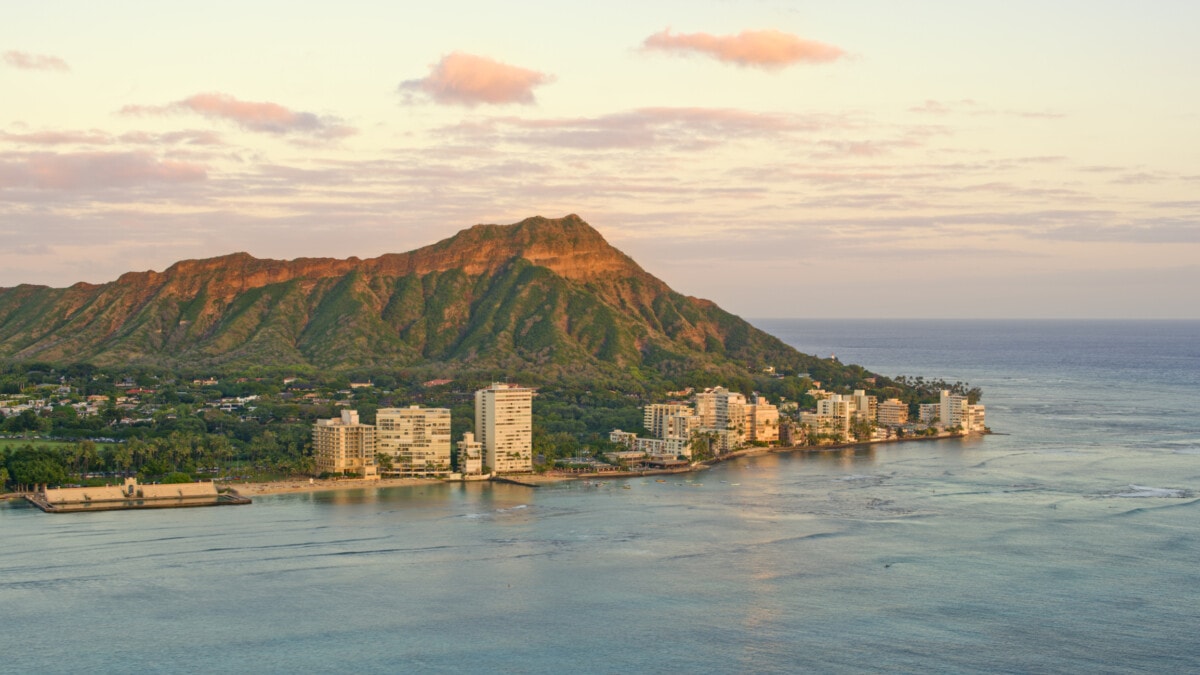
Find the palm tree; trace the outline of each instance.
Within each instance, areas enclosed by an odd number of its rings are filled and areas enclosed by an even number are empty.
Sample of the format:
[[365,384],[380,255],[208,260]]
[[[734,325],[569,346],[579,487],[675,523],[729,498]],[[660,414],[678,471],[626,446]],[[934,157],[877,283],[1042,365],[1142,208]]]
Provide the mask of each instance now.
[[389,472],[393,470],[393,459],[390,454],[383,452],[377,452],[375,457],[376,459],[376,466],[380,472]]
[[90,440],[84,440],[77,444],[75,452],[82,467],[80,472],[81,482],[85,479],[89,471],[90,467],[100,459],[94,442]]
[[111,460],[115,468],[119,468],[123,477],[126,476],[133,463],[133,453],[128,443],[117,445],[113,450],[111,456]]

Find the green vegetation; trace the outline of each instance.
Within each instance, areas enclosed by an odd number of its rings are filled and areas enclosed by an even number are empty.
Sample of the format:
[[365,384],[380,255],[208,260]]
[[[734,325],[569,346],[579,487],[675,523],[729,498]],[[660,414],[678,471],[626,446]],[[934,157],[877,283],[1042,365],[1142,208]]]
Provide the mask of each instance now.
[[[526,368],[511,374],[487,370],[462,372],[449,384],[424,385],[442,373],[431,366],[406,369],[365,368],[317,375],[305,369],[181,370],[148,367],[112,369],[83,364],[12,363],[0,368],[1,411],[0,463],[7,486],[18,489],[35,484],[97,484],[134,474],[144,481],[168,481],[239,477],[258,480],[282,478],[312,473],[311,428],[316,419],[336,416],[343,405],[358,410],[364,422],[373,423],[378,408],[417,405],[450,408],[454,439],[473,429],[473,392],[500,378],[538,388],[534,403],[534,451],[537,467],[545,469],[562,457],[601,456],[615,449],[607,437],[614,428],[641,433],[643,405],[680,397],[682,391],[718,385],[745,392],[756,391],[777,403],[788,399],[810,408],[805,392],[814,385],[811,378],[793,375],[778,377],[747,371],[724,374],[700,367],[676,370],[669,377],[651,361],[635,372],[550,365]],[[879,396],[921,396],[900,383],[851,367],[826,369],[822,388],[844,392],[859,388]],[[925,383],[925,401],[934,400],[941,383]],[[350,381],[374,383],[370,387],[350,389]],[[870,433],[866,426],[854,431],[860,437]],[[711,452],[705,445],[698,456]]]

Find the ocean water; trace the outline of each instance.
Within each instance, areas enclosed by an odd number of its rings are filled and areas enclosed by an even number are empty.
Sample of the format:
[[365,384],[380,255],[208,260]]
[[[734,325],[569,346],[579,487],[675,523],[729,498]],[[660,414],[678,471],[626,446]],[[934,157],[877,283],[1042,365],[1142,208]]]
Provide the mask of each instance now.
[[882,372],[961,380],[983,387],[992,437],[904,443],[826,453],[778,454],[741,460],[688,476],[529,488],[502,485],[441,485],[263,497],[244,507],[49,516],[22,504],[0,505],[0,671],[295,672],[1186,672],[1200,670],[1200,356],[1199,322],[756,321],[797,348]]

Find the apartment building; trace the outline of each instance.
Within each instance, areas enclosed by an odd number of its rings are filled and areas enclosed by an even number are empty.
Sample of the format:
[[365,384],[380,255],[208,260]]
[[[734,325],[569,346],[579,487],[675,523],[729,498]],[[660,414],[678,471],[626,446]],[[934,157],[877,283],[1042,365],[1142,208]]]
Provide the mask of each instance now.
[[644,427],[649,431],[651,436],[662,439],[675,438],[689,438],[693,430],[699,428],[700,420],[691,407],[687,404],[672,403],[668,404],[651,404],[644,407]]
[[773,443],[779,441],[779,412],[776,406],[769,403],[766,399],[755,393],[751,403],[746,404],[744,409],[745,419],[744,424],[746,441]]
[[939,402],[931,404],[921,404],[919,418],[921,422],[930,423],[935,421],[941,428],[952,429],[958,427],[968,433],[984,431],[986,418],[984,405],[978,404],[970,404],[966,396],[959,394],[954,394],[947,390],[941,390],[939,397]]
[[423,408],[415,405],[407,408],[382,408],[377,411],[376,424],[376,451],[392,457],[393,472],[401,475],[422,476],[449,472],[451,460],[451,411],[444,408]]
[[878,404],[877,420],[880,425],[885,426],[899,426],[907,424],[909,408],[907,404],[895,398],[890,398]]
[[531,422],[533,389],[502,383],[494,383],[487,388],[475,392],[475,430],[483,449],[484,464],[499,473],[516,472],[527,472],[532,470],[532,426]]
[[464,475],[478,475],[482,473],[483,457],[482,444],[475,439],[475,435],[470,432],[464,432],[461,440],[456,443],[457,454],[456,461],[457,470]]

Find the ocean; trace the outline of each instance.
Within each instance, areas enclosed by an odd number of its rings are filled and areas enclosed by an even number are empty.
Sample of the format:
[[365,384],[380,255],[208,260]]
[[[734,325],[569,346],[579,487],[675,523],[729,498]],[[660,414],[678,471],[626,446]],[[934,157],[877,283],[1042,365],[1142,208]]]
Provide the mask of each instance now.
[[0,505],[0,671],[333,672],[1183,672],[1200,670],[1200,393],[1200,322],[758,320],[758,325],[804,351],[859,364],[882,374],[938,377],[982,387],[992,436],[745,458],[690,475],[528,488],[506,485],[442,485],[259,497],[245,507],[50,515],[18,503]]

